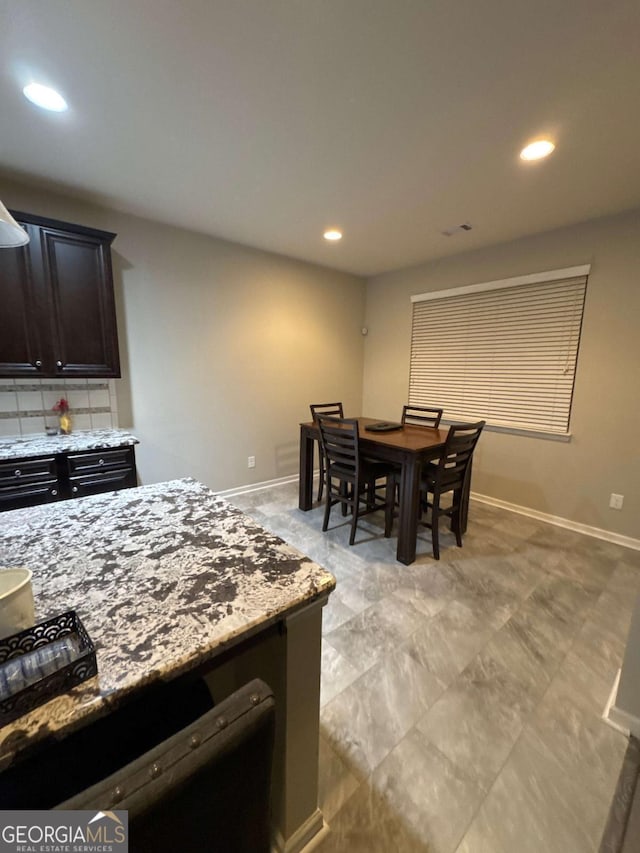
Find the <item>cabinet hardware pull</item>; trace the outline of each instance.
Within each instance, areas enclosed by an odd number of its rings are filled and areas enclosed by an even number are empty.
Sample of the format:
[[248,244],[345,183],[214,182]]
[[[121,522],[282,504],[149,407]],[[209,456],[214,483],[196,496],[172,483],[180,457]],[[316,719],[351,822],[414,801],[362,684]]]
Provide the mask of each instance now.
[[63,362],[59,360],[56,362],[56,366],[59,370],[60,369],[63,367]]
[[40,369],[42,366],[42,361],[38,359],[38,360],[35,361],[34,366],[38,369]]
[[58,492],[57,489],[52,489],[51,491],[51,495],[53,496],[57,496]]
[[74,493],[74,494],[78,492],[78,488],[77,486],[73,486],[72,489],[72,493]]
[[22,473],[20,469],[16,469],[14,473],[16,477],[20,477]]
[[99,465],[104,465],[104,459],[100,458],[99,461]]

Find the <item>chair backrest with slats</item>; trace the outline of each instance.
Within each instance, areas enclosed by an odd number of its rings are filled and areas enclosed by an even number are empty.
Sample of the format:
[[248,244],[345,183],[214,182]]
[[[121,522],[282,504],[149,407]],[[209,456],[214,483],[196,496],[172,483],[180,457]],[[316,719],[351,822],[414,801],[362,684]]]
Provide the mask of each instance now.
[[359,443],[358,434],[358,419],[348,419],[319,415],[317,419],[328,477],[335,477],[348,482],[355,482],[358,475]]
[[465,476],[477,442],[485,425],[485,420],[471,424],[454,424],[450,426],[443,453],[438,462],[435,480],[436,484],[447,489],[456,489],[463,485]]
[[319,415],[343,418],[344,417],[343,410],[343,406],[342,402],[331,403],[311,404],[310,407],[311,415],[314,422],[316,422]]
[[402,424],[415,425],[433,428],[438,428],[443,413],[443,409],[437,408],[412,406],[407,405],[403,406],[402,420]]

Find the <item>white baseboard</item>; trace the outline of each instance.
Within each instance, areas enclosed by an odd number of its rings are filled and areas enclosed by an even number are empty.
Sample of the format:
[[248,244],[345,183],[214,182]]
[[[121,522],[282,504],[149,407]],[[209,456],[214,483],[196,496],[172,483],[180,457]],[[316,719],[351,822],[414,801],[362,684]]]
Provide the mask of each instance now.
[[631,734],[640,739],[640,718],[637,717],[613,705],[609,710],[608,720],[612,726],[627,735]]
[[640,738],[640,718],[616,706],[616,701],[619,684],[621,676],[621,669],[618,669],[611,693],[602,715],[603,719],[611,726],[618,731],[622,732],[626,736],[633,735],[637,738]]
[[613,685],[606,704],[602,714],[602,718],[605,723],[627,737],[629,736],[630,730],[619,717],[615,712],[615,701],[621,675],[621,669],[618,669]]
[[323,821],[323,825],[319,832],[309,841],[300,853],[313,853],[322,843],[330,831],[329,825]]
[[[494,506],[567,529],[597,538],[635,550],[640,550],[640,539],[633,538],[550,514],[472,491],[470,495],[472,500]],[[300,479],[298,473],[280,478],[232,488],[218,493],[224,498],[263,490],[284,484],[296,482]],[[314,482],[319,472],[314,471]]]
[[471,492],[471,499],[483,503],[501,508],[570,530],[597,538],[635,550],[640,550],[640,540],[588,525],[576,522],[562,517],[556,516],[481,494]]
[[223,491],[215,492],[225,498],[258,491],[280,485],[299,481],[299,475],[295,474],[271,480],[236,487]]
[[323,837],[327,831],[322,812],[317,808],[311,816],[285,841],[281,836],[280,832],[276,832],[276,836],[272,843],[271,847],[272,853],[302,853],[303,849],[306,852],[311,849],[319,835]]

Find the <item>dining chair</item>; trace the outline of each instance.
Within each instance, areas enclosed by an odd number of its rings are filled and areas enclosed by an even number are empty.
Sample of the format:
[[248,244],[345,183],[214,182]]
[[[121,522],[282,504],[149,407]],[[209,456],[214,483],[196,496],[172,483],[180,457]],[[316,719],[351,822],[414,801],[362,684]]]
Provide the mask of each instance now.
[[[486,421],[481,421],[472,424],[454,424],[450,426],[441,457],[436,461],[427,464],[423,469],[421,487],[421,508],[424,513],[430,511],[430,522],[422,522],[432,530],[432,546],[434,559],[439,560],[439,520],[441,516],[451,517],[451,528],[455,535],[457,546],[462,548],[463,515],[465,511],[465,496],[468,492],[468,478],[470,477],[472,457],[478,440]],[[440,504],[441,497],[448,492],[452,492],[452,504],[444,509]],[[428,495],[432,496],[431,502]]]
[[433,428],[438,428],[444,409],[436,408],[404,405],[401,422],[403,426],[406,424],[415,425]]
[[[317,415],[321,415],[344,418],[342,402],[331,403],[311,404],[310,409],[313,422],[317,423]],[[318,439],[319,471],[319,483],[317,499],[319,503],[322,500],[323,494],[325,475],[325,462],[321,443]]]
[[[403,409],[401,422],[402,426],[411,425],[432,428],[438,428],[443,413],[443,409],[439,408],[404,405]],[[396,471],[397,480],[399,489],[401,469],[398,467]],[[398,495],[396,498],[396,508],[399,504]]]
[[[352,516],[349,544],[354,544],[358,519],[365,515],[378,510],[385,510],[385,538],[390,537],[393,520],[396,478],[394,465],[365,459],[359,453],[358,419],[318,416],[318,423],[325,462],[326,503],[322,531],[326,531],[329,523],[331,508],[339,503],[345,511],[351,510]],[[384,497],[378,494],[380,488],[384,488]],[[380,480],[384,481],[382,485],[377,485]]]

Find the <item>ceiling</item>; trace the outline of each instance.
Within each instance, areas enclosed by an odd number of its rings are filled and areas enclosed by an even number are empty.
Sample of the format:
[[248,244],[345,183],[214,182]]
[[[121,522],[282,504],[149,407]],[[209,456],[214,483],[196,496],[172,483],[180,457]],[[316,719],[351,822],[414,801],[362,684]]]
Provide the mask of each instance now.
[[[46,185],[116,209],[362,275],[370,275],[640,205],[640,3],[636,0],[449,0],[87,0],[0,0],[0,174]],[[69,112],[56,114],[36,110],[20,93],[32,79],[57,87],[69,102]],[[522,146],[544,135],[558,145],[549,160],[526,164],[517,157]],[[343,241],[330,245],[321,236],[328,225],[343,228]],[[474,229],[446,238],[441,231],[468,220]]]

